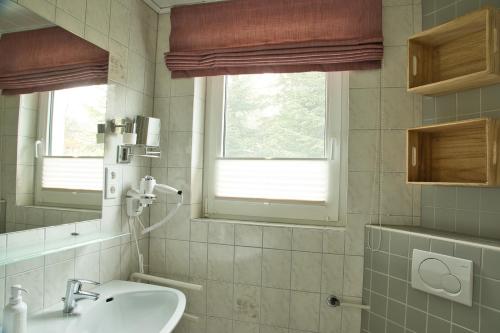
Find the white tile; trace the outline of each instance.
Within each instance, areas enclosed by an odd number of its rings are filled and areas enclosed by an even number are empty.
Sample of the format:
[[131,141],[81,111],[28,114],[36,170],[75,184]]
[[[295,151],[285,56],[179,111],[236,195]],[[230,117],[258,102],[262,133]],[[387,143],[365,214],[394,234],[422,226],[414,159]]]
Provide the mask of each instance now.
[[259,326],[257,323],[253,323],[238,321],[234,321],[233,324],[233,328],[235,332],[242,333],[259,333]]
[[192,148],[192,134],[189,132],[169,132],[168,149],[168,167],[190,167],[191,163]]
[[318,332],[319,324],[319,316],[320,294],[314,293],[309,293],[294,291],[291,292],[290,309],[290,328]]
[[406,68],[407,46],[388,46],[384,48],[384,57],[382,67],[382,87],[406,87]]
[[55,21],[55,5],[50,3],[45,0],[18,0],[18,3],[31,10],[35,13],[47,19],[52,22]]
[[380,122],[380,89],[371,88],[369,89],[349,89],[349,129],[378,129]]
[[385,172],[406,172],[406,131],[402,130],[393,130],[389,131],[385,130],[383,132],[382,157],[382,169]]
[[271,326],[288,327],[290,315],[289,311],[290,303],[290,291],[288,290],[266,288],[262,288],[261,295],[261,323],[270,325]]
[[165,273],[166,267],[165,262],[166,264],[165,257],[166,253],[165,246],[165,239],[150,238],[150,268],[151,272],[160,273],[160,274]]
[[382,24],[383,28],[384,44],[389,46],[400,45],[406,45],[408,39],[413,33],[413,17],[412,6],[411,4],[407,6],[399,6],[383,7],[383,20]]
[[85,18],[86,0],[57,0],[57,6],[66,12],[74,17],[78,20],[83,22]]
[[406,129],[414,126],[413,97],[411,94],[406,91],[406,88],[384,88],[382,91],[382,128],[387,129]]
[[343,309],[342,312],[342,333],[355,333],[360,332],[361,326],[361,311],[354,309]]
[[337,333],[341,331],[342,310],[339,308],[333,308],[329,306],[325,300],[330,295],[326,294],[322,294],[320,304],[320,326],[319,333]]
[[29,293],[23,296],[24,301],[29,304],[28,311],[29,313],[33,313],[42,309],[43,308],[44,284],[44,272],[43,268],[37,268],[39,269],[32,270],[19,274],[11,276],[7,276],[5,282],[6,290],[8,290],[6,297],[7,299],[10,295],[10,287],[13,285],[20,284],[23,288],[27,289]]
[[349,84],[350,88],[373,88],[380,87],[380,69],[374,70],[367,70],[353,71],[349,72]]
[[362,255],[363,253],[364,229],[365,225],[370,223],[370,215],[356,214],[348,214],[348,223],[346,228],[345,237],[345,250],[346,254],[353,255]]
[[268,248],[282,249],[286,250],[290,250],[292,245],[292,229],[283,227],[263,227],[263,247]]
[[211,279],[223,281],[233,281],[234,250],[234,247],[228,245],[208,244],[208,278]]
[[79,279],[86,279],[94,281],[99,281],[100,275],[100,257],[98,252],[93,252],[95,253],[86,254],[75,258],[75,277]]
[[234,294],[234,306],[233,311],[235,320],[240,320],[250,322],[254,322],[258,323],[260,319],[260,289],[259,287],[243,285],[235,285]]
[[235,226],[235,243],[236,245],[256,247],[262,247],[262,242],[263,236],[262,227],[258,226],[248,225],[239,225],[239,224]]
[[411,185],[406,183],[406,173],[384,173],[383,176],[381,186],[381,213],[389,215],[400,215],[411,216],[412,212],[412,196]]
[[293,251],[292,254],[291,289],[296,290],[316,292],[319,292],[321,287],[321,266],[322,254],[317,253],[313,253]]
[[46,266],[45,269],[45,276],[44,278],[46,282],[44,292],[44,307],[48,307],[55,304],[59,303],[61,299],[65,294],[66,286],[68,280],[74,278],[75,268],[75,264],[74,260],[67,260],[54,265]]
[[144,89],[144,81],[145,75],[144,77],[146,63],[145,59],[140,55],[133,52],[129,50],[128,57],[128,77],[127,84],[133,89],[142,92]]
[[215,316],[220,317],[227,318],[231,319],[233,314],[233,285],[229,283],[220,282],[216,281],[207,281],[207,314],[211,316]]
[[166,239],[166,271],[169,276],[173,276],[186,277],[189,275],[189,242],[187,241],[172,240]]
[[212,317],[208,317],[207,319],[206,326],[206,332],[209,333],[233,333],[232,320],[221,318]]
[[128,77],[128,52],[126,47],[118,42],[117,42],[110,38],[109,46],[110,56],[109,71],[108,75],[109,79],[115,81],[119,83],[126,84]]
[[343,262],[344,258],[343,255],[323,254],[322,265],[321,292],[326,293],[337,295],[341,295],[343,287],[343,268],[344,264]]
[[315,229],[293,228],[293,236],[292,249],[295,250],[301,251],[322,252],[322,243],[323,239],[322,230]]
[[190,276],[200,278],[206,278],[207,276],[207,243],[202,243],[190,242]]
[[229,223],[209,222],[208,235],[208,243],[227,244],[234,244],[234,224]]
[[116,246],[106,249],[102,250],[100,256],[100,282],[103,283],[108,282],[114,280],[120,279],[120,268],[121,270],[120,261],[120,246]]
[[102,33],[107,35],[109,32],[110,14],[111,8],[111,4],[110,0],[87,0],[86,15],[86,24],[97,30]]
[[185,79],[176,79],[172,81],[171,90],[171,96],[191,96],[191,101],[194,94],[195,80],[196,79],[191,78],[187,78]]
[[378,211],[379,179],[378,174],[374,172],[349,172],[348,185],[348,195],[347,204],[349,213],[375,213]]
[[262,276],[262,286],[268,287],[286,289],[290,289],[291,271],[291,251],[268,249],[263,249]]
[[207,242],[208,234],[208,223],[203,221],[199,222],[200,221],[192,221],[191,224],[191,229],[190,233],[191,241],[202,242]]
[[361,297],[362,291],[363,269],[363,256],[344,256],[344,284],[343,291],[344,295],[356,297]]
[[235,283],[249,284],[254,285],[261,285],[262,249],[259,248],[241,247],[236,246],[235,249],[235,256],[234,275]]
[[340,254],[344,253],[344,230],[325,230],[323,233],[323,253],[329,253]]
[[349,171],[371,171],[375,170],[379,167],[378,162],[379,160],[378,153],[380,145],[379,134],[379,130],[349,130],[349,148],[348,165]]
[[74,34],[80,37],[84,37],[84,25],[83,21],[79,20],[73,16],[62,10],[56,7],[56,16],[55,21],[57,25]]
[[111,6],[110,21],[110,37],[114,39],[124,45],[128,45],[129,41],[129,18],[130,14],[128,8],[122,4],[118,1],[112,0]]

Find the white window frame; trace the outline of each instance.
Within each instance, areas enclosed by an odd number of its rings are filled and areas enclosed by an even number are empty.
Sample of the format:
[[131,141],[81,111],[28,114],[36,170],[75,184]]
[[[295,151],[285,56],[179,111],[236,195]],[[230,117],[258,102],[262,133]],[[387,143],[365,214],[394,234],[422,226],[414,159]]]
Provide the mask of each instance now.
[[[48,145],[47,141],[49,137],[48,128],[53,92],[48,92],[43,92],[39,94],[38,139],[41,143],[41,147],[35,147],[35,150],[39,148],[42,152],[41,156],[35,160],[35,196],[34,201],[36,206],[51,206],[67,208],[94,209],[100,209],[102,205],[102,191],[66,189],[42,188],[42,169],[43,158],[47,157],[48,149]],[[59,156],[53,156],[51,157],[66,158]],[[70,159],[75,157],[66,157]],[[82,159],[87,157],[78,157]]]
[[346,186],[348,115],[348,73],[344,72],[326,73],[326,92],[327,96],[326,139],[329,167],[329,192],[327,202],[283,201],[259,199],[248,199],[220,198],[215,196],[215,164],[218,157],[222,155],[222,137],[225,90],[224,76],[212,77],[207,78],[205,138],[205,146],[203,192],[203,206],[204,216],[208,218],[224,218],[276,222],[299,221],[308,223],[339,222],[344,211]]

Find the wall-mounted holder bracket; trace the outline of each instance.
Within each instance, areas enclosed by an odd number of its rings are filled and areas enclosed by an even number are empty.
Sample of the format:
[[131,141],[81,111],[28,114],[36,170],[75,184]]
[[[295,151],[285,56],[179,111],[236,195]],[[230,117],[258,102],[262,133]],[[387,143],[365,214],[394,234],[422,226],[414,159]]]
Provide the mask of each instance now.
[[[153,147],[142,145],[119,145],[117,152],[117,162],[121,164],[126,164],[131,163],[133,157],[159,158],[161,158],[161,152],[159,147]],[[141,150],[140,153],[136,151]]]

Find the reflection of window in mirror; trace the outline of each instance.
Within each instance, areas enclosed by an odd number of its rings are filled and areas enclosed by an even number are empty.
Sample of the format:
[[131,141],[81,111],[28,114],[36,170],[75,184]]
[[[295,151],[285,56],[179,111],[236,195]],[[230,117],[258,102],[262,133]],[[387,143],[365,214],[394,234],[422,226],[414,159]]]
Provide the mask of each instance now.
[[96,143],[97,124],[105,122],[107,85],[94,85],[53,91],[40,94],[40,104],[38,136],[39,140],[36,146],[37,163],[35,202],[40,205],[52,205],[81,208],[95,208],[101,205],[101,194],[103,183],[103,165],[104,145]]

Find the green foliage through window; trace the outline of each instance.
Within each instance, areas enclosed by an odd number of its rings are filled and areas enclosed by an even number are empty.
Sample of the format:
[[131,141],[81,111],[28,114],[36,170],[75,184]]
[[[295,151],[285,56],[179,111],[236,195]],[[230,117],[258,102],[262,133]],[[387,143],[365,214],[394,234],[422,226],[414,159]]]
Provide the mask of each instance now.
[[315,72],[309,73],[244,75],[226,76],[224,151],[224,158],[325,158],[326,102],[326,74]]

